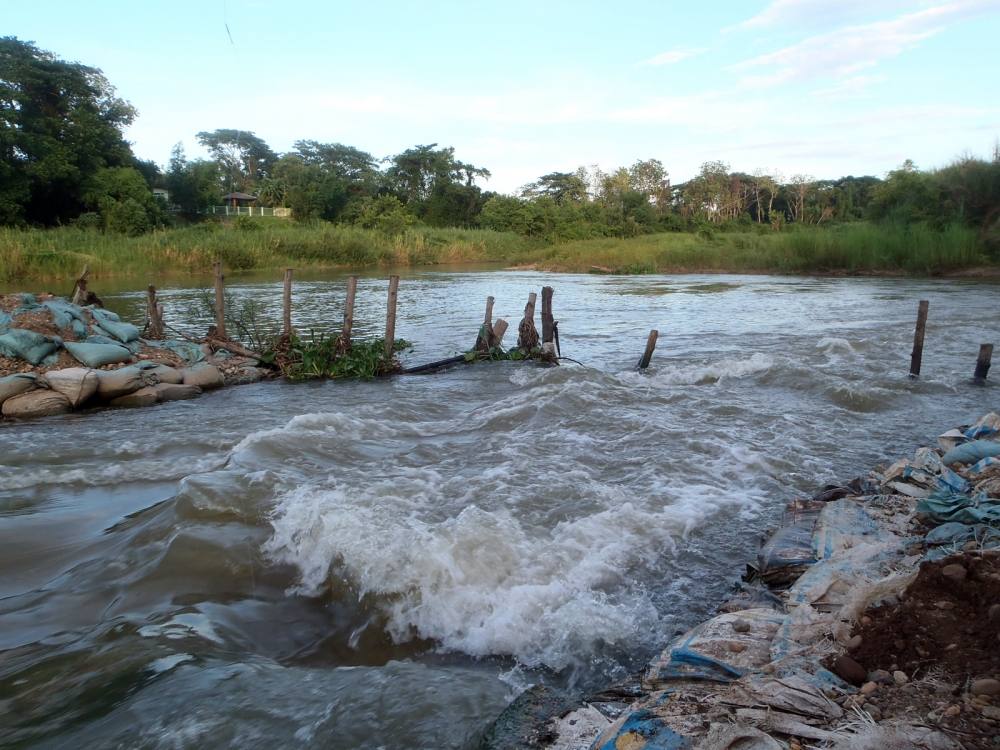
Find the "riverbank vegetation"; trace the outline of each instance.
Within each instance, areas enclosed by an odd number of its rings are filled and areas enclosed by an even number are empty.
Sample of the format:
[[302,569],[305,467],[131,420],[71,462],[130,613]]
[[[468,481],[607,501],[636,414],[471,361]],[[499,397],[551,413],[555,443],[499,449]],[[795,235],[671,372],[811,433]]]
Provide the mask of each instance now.
[[[63,60],[26,42],[0,37],[0,63],[8,73],[0,85],[0,259],[0,283],[37,278],[74,278],[86,264],[95,277],[201,272],[219,258],[231,270],[488,262],[566,270],[631,272],[728,270],[732,271],[937,273],[1000,264],[1000,146],[989,160],[965,156],[947,167],[923,172],[909,161],[883,178],[865,175],[823,180],[800,174],[785,177],[768,170],[741,172],[720,161],[708,161],[692,179],[675,183],[660,160],[648,159],[607,172],[596,166],[546,173],[511,196],[483,189],[490,170],[460,160],[450,146],[418,145],[382,159],[350,145],[299,139],[288,153],[278,153],[249,130],[219,129],[196,134],[210,158],[190,159],[176,146],[166,167],[136,158],[121,132],[137,115],[98,70]],[[224,204],[235,210],[264,206],[287,209],[293,218],[219,217],[209,210]]]

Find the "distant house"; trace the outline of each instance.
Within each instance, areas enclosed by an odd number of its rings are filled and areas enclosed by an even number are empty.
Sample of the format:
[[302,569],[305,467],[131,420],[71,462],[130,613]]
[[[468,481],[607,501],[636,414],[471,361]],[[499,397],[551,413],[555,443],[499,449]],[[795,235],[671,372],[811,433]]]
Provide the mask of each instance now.
[[253,205],[257,200],[257,196],[240,192],[232,192],[223,196],[223,201],[225,205],[232,207],[248,207]]
[[162,200],[165,204],[169,205],[170,201],[170,197],[169,193],[166,189],[162,188],[152,188],[151,192],[156,199]]

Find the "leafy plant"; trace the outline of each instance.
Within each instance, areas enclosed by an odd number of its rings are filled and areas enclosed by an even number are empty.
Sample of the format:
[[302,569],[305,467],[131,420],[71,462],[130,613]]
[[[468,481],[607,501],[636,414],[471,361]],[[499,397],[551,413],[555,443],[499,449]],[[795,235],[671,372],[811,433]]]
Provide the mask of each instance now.
[[[311,331],[308,339],[294,335],[288,342],[287,351],[277,354],[283,374],[290,379],[299,380],[321,378],[345,378],[368,379],[397,372],[401,367],[394,355],[387,360],[384,353],[385,339],[377,339],[353,342],[347,351],[341,351],[339,338]],[[393,353],[411,348],[411,343],[398,338],[393,345]]]

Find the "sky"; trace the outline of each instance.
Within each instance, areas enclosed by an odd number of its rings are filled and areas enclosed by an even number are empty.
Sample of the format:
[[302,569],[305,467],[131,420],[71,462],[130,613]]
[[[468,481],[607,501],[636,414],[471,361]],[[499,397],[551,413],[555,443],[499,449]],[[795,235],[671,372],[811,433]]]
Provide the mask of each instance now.
[[173,145],[181,141],[189,158],[206,155],[194,136],[198,131],[231,128],[254,132],[278,152],[289,151],[299,139],[346,143],[383,158],[420,143],[454,147],[458,159],[491,170],[487,189],[510,193],[543,174],[597,164],[606,172],[642,159],[659,158],[676,183],[694,176],[703,162],[721,159],[734,170],[821,178],[884,173],[910,158],[921,168],[939,167],[964,154],[989,156],[1000,134],[1000,0],[738,0],[713,2],[549,0],[460,1],[234,0],[98,0],[91,2],[0,0],[0,33],[31,41],[62,58],[98,67],[140,114],[126,134],[138,156],[165,165]]

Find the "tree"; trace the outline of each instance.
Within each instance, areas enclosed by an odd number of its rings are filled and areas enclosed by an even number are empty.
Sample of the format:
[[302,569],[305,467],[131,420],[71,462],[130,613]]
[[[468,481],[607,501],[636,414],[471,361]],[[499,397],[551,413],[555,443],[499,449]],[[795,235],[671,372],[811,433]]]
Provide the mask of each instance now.
[[630,184],[632,189],[646,196],[648,201],[657,207],[659,211],[664,212],[670,208],[670,183],[667,172],[662,163],[656,159],[636,161],[629,169]]
[[416,215],[432,224],[454,226],[474,224],[483,200],[482,190],[474,184],[477,179],[490,177],[490,171],[457,160],[451,147],[437,149],[435,144],[416,146],[388,159],[390,165],[384,174],[388,190],[399,198]]
[[578,173],[554,172],[542,176],[538,180],[523,187],[521,191],[522,195],[527,198],[537,198],[543,196],[551,197],[558,205],[567,202],[584,202],[587,198],[587,185]]
[[118,97],[100,70],[77,63],[66,62],[28,42],[3,36],[0,40],[0,223],[24,223],[49,225],[65,222],[79,215],[84,208],[83,191],[85,182],[102,167],[131,166],[134,158],[121,132],[137,116],[134,108]]
[[220,171],[217,162],[205,160],[187,161],[180,142],[173,147],[167,172],[164,179],[165,185],[170,195],[171,203],[176,204],[187,217],[193,218],[206,207],[219,204],[222,198]]
[[271,166],[277,157],[267,144],[252,132],[233,129],[218,129],[214,131],[200,131],[196,136],[200,144],[208,149],[219,166],[225,182],[222,186],[225,191],[253,192],[258,180],[268,175]]
[[105,167],[98,170],[87,181],[83,195],[86,208],[98,214],[105,231],[134,235],[142,234],[161,224],[164,218],[161,206],[154,197],[142,173],[131,167]]

